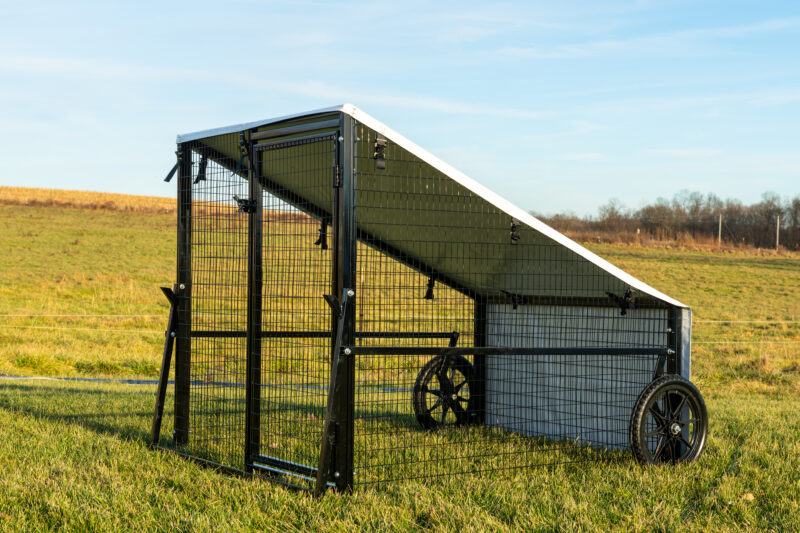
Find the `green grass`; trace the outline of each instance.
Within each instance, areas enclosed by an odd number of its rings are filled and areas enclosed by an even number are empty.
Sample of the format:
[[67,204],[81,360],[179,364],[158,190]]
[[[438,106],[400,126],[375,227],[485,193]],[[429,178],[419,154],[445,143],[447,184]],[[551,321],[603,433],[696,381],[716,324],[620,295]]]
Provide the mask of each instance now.
[[[22,380],[0,380],[0,471],[0,530],[166,530],[188,531],[303,530],[591,530],[800,531],[800,325],[800,295],[800,258],[650,249],[616,245],[590,245],[599,255],[694,308],[693,378],[706,396],[711,424],[708,446],[699,463],[671,468],[640,468],[628,454],[589,452],[603,460],[514,471],[504,475],[465,476],[403,482],[358,490],[352,495],[328,494],[319,501],[262,481],[227,476],[166,453],[150,452],[146,445],[153,402],[153,386]],[[157,287],[174,281],[174,215],[71,208],[0,206],[0,251],[0,315],[149,315],[144,317],[0,317],[0,374],[65,376],[156,377],[168,306]],[[520,444],[500,437],[494,451]],[[738,323],[751,320],[784,322]]]

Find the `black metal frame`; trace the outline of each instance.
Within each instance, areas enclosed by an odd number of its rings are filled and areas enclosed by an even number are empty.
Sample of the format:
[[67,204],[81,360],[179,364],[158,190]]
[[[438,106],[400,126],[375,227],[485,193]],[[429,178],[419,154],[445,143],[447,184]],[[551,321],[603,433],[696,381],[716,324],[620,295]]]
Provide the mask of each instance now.
[[[173,291],[164,290],[171,304],[150,445],[157,448],[174,340],[175,344],[175,445],[186,445],[190,434],[191,339],[216,338],[246,338],[245,429],[243,441],[246,472],[271,476],[274,481],[297,488],[310,489],[290,480],[295,477],[312,484],[317,495],[329,488],[349,492],[354,486],[355,361],[357,356],[471,356],[475,371],[476,421],[482,425],[486,416],[487,357],[494,356],[587,356],[640,355],[659,356],[653,377],[666,373],[681,374],[682,348],[680,310],[669,308],[667,348],[550,347],[540,348],[512,348],[487,345],[487,307],[493,304],[535,305],[556,301],[561,306],[609,307],[609,300],[594,298],[536,298],[506,294],[477,294],[418,258],[410,258],[393,246],[357,227],[355,173],[356,122],[342,112],[336,119],[323,115],[310,123],[289,125],[272,130],[243,132],[239,138],[244,159],[238,163],[206,146],[219,165],[235,173],[243,173],[242,161],[247,161],[248,199],[247,330],[208,330],[192,328],[192,166],[191,147],[179,144],[177,282]],[[330,330],[287,331],[263,328],[262,317],[264,222],[263,199],[265,192],[302,209],[318,220],[331,222],[333,230],[333,264],[330,295],[325,296],[331,308]],[[263,454],[260,447],[262,340],[274,338],[331,338],[330,369],[326,408],[318,466],[300,464]],[[429,293],[435,280],[474,300],[474,328],[471,346],[455,347],[459,334],[433,331],[412,332],[356,331],[357,250],[360,241],[429,278]],[[336,139],[332,214],[316,207],[296,193],[290,193],[260,173],[262,151],[279,149],[324,137]],[[448,347],[358,345],[362,339],[450,339]],[[213,466],[228,468],[213,461],[204,461]]]

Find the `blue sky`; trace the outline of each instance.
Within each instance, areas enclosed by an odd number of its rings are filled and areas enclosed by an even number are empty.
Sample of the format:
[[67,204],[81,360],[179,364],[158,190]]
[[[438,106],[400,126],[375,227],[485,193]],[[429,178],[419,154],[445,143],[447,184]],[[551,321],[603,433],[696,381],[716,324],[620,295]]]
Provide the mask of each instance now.
[[800,194],[800,2],[607,2],[374,2],[76,2],[1,2],[0,15],[0,184],[173,196],[175,187],[160,180],[173,163],[176,134],[350,102],[525,209],[547,214],[566,210],[589,215],[612,197],[631,207],[688,189],[754,202],[767,190],[788,197]]

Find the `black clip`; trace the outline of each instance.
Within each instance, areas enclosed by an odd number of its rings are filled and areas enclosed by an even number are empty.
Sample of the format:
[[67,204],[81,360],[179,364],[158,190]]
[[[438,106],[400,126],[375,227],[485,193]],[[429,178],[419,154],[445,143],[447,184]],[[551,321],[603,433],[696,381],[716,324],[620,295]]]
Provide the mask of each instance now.
[[517,295],[506,291],[502,291],[505,295],[509,297],[511,301],[513,310],[517,310],[518,308],[518,300]]
[[424,294],[424,299],[429,300],[433,300],[434,298],[434,294],[433,290],[435,285],[435,279],[432,277],[428,279],[427,288],[425,295]]
[[166,182],[170,182],[179,168],[181,163],[182,157],[182,151],[176,151],[175,154],[176,154],[177,162],[168,173],[163,181]]
[[206,156],[202,156],[199,165],[197,176],[193,183],[196,184],[200,181],[206,180],[206,171],[208,162],[208,158]]
[[388,142],[387,139],[378,133],[374,145],[374,150],[373,157],[376,161],[376,168],[382,170],[386,168],[385,157],[385,150]]
[[319,245],[321,248],[321,250],[328,250],[327,239],[327,219],[323,218],[321,221],[320,227],[318,230],[319,235],[318,239],[314,243],[314,245]]
[[512,218],[511,220],[510,237],[512,245],[516,245],[520,239],[520,234],[519,232],[521,223],[517,218]]
[[625,292],[623,298],[617,295],[610,292],[606,292],[607,296],[613,300],[620,308],[621,312],[621,316],[625,316],[628,309],[635,309],[635,304],[633,300],[633,292],[629,287]]
[[254,213],[256,210],[256,201],[252,199],[244,199],[240,198],[236,195],[233,195],[233,199],[237,202],[239,208],[237,212],[250,213]]
[[245,159],[248,155],[248,146],[245,135],[245,132],[240,132],[239,136],[240,146],[240,151],[241,155],[238,161],[234,170],[234,173],[238,174],[242,167]]

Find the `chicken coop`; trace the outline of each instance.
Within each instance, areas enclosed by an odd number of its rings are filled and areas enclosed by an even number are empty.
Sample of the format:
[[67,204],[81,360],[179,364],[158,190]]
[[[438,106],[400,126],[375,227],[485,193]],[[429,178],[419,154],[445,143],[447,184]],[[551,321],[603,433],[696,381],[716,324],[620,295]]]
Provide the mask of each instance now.
[[[420,478],[502,472],[631,452],[640,463],[677,463],[695,460],[704,448],[708,423],[704,400],[690,379],[691,311],[687,306],[627,274],[458,171],[352,105],[341,106],[177,136],[177,163],[166,179],[177,181],[177,279],[173,288],[164,290],[171,304],[152,432],[152,447],[172,451],[220,469],[259,476],[316,493]],[[173,432],[162,436],[162,419]]]

